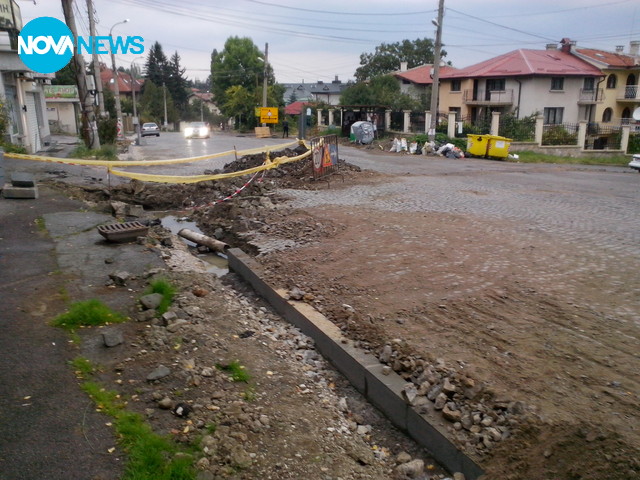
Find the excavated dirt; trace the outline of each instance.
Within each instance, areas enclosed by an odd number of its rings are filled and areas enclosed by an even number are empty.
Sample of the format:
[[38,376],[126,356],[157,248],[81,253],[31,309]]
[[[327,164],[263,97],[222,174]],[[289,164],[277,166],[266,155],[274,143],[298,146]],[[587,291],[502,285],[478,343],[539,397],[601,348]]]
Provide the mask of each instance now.
[[[100,205],[115,199],[143,205],[149,209],[183,208],[209,234],[256,255],[276,287],[284,287],[316,307],[360,343],[412,383],[425,400],[415,404],[418,409],[439,412],[451,438],[487,471],[487,479],[578,479],[591,480],[640,478],[639,396],[637,326],[615,316],[616,306],[608,289],[584,267],[590,258],[545,234],[530,235],[507,222],[443,213],[404,213],[400,216],[362,207],[290,209],[276,187],[327,188],[311,182],[302,169],[257,182],[232,201],[213,205],[212,200],[224,197],[241,184],[237,182],[166,187],[134,183],[112,191],[76,192]],[[347,185],[385,181],[385,176],[346,168]],[[621,262],[616,271],[622,285],[634,285],[638,275]],[[225,344],[226,358],[250,343],[245,340]],[[320,452],[321,445],[309,445],[309,451]],[[265,476],[259,478],[323,478]],[[281,386],[264,384],[264,391]],[[558,269],[569,272],[562,276],[554,275]]]

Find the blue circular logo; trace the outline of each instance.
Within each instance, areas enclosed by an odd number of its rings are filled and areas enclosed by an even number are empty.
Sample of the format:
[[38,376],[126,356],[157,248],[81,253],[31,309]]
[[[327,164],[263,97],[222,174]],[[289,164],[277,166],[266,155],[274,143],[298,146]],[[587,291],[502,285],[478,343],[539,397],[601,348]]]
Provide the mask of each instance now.
[[53,73],[65,67],[73,56],[74,46],[74,38],[68,26],[60,20],[52,17],[39,17],[28,22],[20,32],[18,40],[18,52],[21,59],[28,68],[39,73]]

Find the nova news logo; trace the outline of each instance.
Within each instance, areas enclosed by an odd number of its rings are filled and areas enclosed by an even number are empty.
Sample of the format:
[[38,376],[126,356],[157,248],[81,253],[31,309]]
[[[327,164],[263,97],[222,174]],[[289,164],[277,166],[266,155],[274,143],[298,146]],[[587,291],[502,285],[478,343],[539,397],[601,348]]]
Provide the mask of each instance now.
[[90,36],[86,37],[78,36],[76,43],[71,31],[65,23],[53,17],[39,17],[28,22],[21,31],[18,38],[18,54],[25,65],[32,70],[41,73],[54,73],[67,65],[76,51],[81,54],[92,54],[94,51],[99,54],[119,53],[144,54],[144,39],[140,36],[117,37],[105,36]]

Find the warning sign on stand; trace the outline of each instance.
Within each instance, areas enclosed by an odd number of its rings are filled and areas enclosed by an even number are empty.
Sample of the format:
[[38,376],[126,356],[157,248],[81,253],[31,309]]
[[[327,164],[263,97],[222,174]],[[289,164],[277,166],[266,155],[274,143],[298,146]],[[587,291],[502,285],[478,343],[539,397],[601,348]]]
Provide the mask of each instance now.
[[260,109],[260,123],[278,123],[278,108],[274,107],[264,107]]

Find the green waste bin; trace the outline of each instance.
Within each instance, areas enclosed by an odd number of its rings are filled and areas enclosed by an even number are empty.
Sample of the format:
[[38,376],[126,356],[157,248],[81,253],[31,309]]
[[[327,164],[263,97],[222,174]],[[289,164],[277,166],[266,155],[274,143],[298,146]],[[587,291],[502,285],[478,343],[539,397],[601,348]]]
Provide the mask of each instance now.
[[507,157],[512,139],[494,135],[475,135],[467,135],[467,153],[472,156],[488,158],[498,158],[503,159]]

